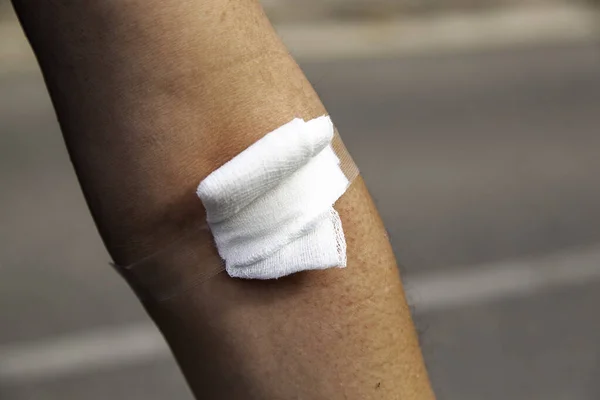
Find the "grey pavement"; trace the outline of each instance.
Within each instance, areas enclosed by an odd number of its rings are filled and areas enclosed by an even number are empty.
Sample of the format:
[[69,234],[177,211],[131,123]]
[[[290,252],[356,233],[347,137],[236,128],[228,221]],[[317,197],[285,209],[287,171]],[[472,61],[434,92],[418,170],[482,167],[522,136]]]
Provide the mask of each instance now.
[[598,154],[600,142],[600,81],[600,49],[591,45],[530,48],[519,50],[460,55],[306,65],[306,69],[358,162],[386,222],[399,258],[407,269],[444,268],[449,265],[466,265],[545,252],[567,247],[598,242],[600,238],[600,187],[597,183],[600,161]]
[[[357,61],[312,63],[302,65],[322,97],[358,163],[383,216],[407,284],[422,275],[481,269],[480,265],[508,265],[515,261],[600,245],[600,156],[600,53],[593,43],[575,45],[532,47],[499,51]],[[80,194],[40,74],[12,72],[0,76],[0,347],[45,340],[63,335],[148,321],[132,294],[108,266],[109,261]],[[595,400],[600,398],[600,320],[596,309],[600,301],[600,281],[591,281],[491,302],[475,301],[454,308],[420,312],[418,301],[413,302],[426,358],[439,399],[500,399]],[[8,400],[37,399],[138,399],[191,398],[171,358],[157,357],[140,362],[97,371],[91,370],[56,378],[14,382],[0,380],[0,398]]]

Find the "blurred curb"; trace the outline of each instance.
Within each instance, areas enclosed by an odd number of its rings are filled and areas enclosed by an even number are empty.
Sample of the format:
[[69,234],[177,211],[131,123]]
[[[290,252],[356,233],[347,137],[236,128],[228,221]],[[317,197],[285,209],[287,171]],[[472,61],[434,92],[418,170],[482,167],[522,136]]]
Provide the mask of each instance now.
[[454,52],[513,47],[525,45],[588,42],[594,40],[598,37],[600,19],[597,10],[589,6],[575,5],[555,5],[551,6],[539,6],[515,7],[474,12],[450,13],[414,18],[397,18],[387,21],[373,22],[343,22],[308,25],[284,25],[276,28],[294,55],[301,60],[321,60],[367,58],[417,55],[446,52]]
[[[455,12],[417,17],[399,17],[387,20],[349,21],[326,21],[318,23],[282,24],[276,26],[277,30],[294,55],[301,61],[310,61],[401,56],[519,46],[528,44],[581,42],[594,40],[598,32],[598,13],[592,7],[574,4],[570,5],[546,5],[513,7],[481,11]],[[8,18],[0,22],[0,73],[6,72],[38,70],[35,58],[16,19]]]
[[278,23],[295,23],[335,21],[364,21],[368,19],[375,20],[387,19],[400,16],[408,17],[425,16],[435,14],[443,14],[449,12],[469,12],[519,6],[548,6],[578,2],[581,3],[594,0],[301,0],[261,0],[262,5],[273,22]]

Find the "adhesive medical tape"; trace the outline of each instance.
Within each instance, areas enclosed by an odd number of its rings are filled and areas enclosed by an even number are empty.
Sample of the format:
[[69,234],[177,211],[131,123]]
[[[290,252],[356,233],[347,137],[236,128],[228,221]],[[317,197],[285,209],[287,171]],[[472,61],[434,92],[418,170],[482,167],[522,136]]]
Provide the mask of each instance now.
[[[142,301],[162,302],[185,293],[225,271],[224,261],[220,258],[208,225],[204,223],[199,225],[167,247],[129,266],[112,265],[126,280]],[[331,145],[340,162],[340,168],[350,184],[359,176],[359,170],[345,146],[337,130],[335,130]]]

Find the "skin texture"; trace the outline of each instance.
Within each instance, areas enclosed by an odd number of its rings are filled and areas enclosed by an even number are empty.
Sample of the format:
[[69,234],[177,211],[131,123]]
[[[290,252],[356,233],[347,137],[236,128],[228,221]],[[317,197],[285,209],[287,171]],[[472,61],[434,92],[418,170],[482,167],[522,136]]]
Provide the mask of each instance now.
[[[272,28],[255,0],[112,0],[98,1],[12,0],[38,58],[61,125],[67,147],[87,201],[106,246],[117,264],[126,265],[165,247],[205,215],[194,191],[200,180],[268,132],[298,116],[308,120],[326,113],[320,100]],[[166,337],[197,399],[387,399],[422,400],[434,398],[430,386],[394,259],[383,225],[360,177],[337,203],[348,243],[348,268],[302,273],[273,282],[232,280],[224,274],[167,301],[145,303],[146,309]],[[175,262],[163,267],[173,269],[186,267]],[[180,246],[194,246],[185,240]]]

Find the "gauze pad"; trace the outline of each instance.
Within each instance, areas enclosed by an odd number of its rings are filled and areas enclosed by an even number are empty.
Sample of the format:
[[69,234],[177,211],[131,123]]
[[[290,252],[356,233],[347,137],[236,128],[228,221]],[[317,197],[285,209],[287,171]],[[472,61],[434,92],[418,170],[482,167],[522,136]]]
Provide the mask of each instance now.
[[[143,302],[162,302],[174,300],[198,290],[211,290],[210,285],[225,269],[225,263],[217,250],[212,232],[204,221],[195,221],[182,231],[182,235],[167,246],[127,266],[111,264],[125,279]],[[338,255],[342,261],[333,266],[344,266],[345,248],[341,227],[334,211],[330,210],[333,214],[330,220],[334,222],[333,227],[326,219],[319,219],[323,224],[313,231],[315,235],[302,235],[297,241],[293,241],[275,254],[283,260],[291,260],[296,257],[295,261],[284,263],[293,267],[288,272],[314,268],[314,260],[325,255],[332,259],[316,264],[323,269]],[[307,165],[306,159],[310,160],[327,147],[331,128],[320,119],[307,122],[297,120],[278,129],[299,133],[295,128],[307,124],[313,128],[321,125],[322,131],[312,130],[304,133],[313,133],[316,137],[309,140],[309,136],[294,136],[306,152],[300,153],[299,161],[294,168],[283,168],[289,164],[282,156],[281,162],[269,157],[271,168],[281,174],[282,179],[290,176],[302,166]],[[340,167],[348,182],[353,182],[359,175],[359,170],[345,146],[339,134],[335,131],[331,145],[335,154],[340,161]],[[242,212],[234,207],[222,212],[221,221],[226,220],[225,216]],[[260,197],[255,192],[243,202],[249,205]],[[247,171],[246,180],[259,179],[259,176]],[[334,246],[339,246],[337,255],[331,252]],[[290,148],[282,141],[282,151]],[[215,202],[228,201],[221,198],[215,198]],[[323,226],[328,230],[327,235],[323,234]],[[314,236],[325,240],[313,241]],[[272,258],[273,263],[283,264]],[[335,235],[330,235],[332,226]],[[315,139],[320,136],[324,142]],[[308,138],[308,143],[303,142]]]
[[340,168],[340,161],[330,145],[334,134],[333,124],[327,115],[307,122],[301,119],[296,119],[268,134],[211,174],[199,184],[197,193],[206,208],[208,224],[213,235],[219,254],[224,261],[228,274],[233,277],[252,279],[273,279],[301,271],[346,266],[346,245],[339,215],[333,208],[333,204],[346,190],[350,183]]

